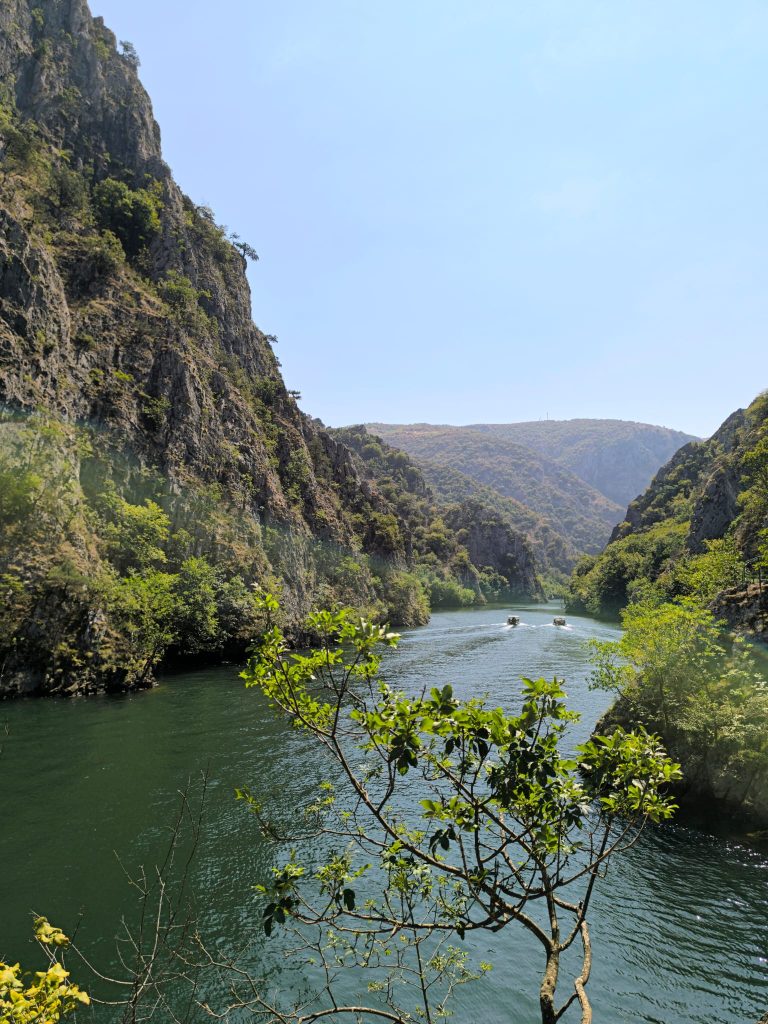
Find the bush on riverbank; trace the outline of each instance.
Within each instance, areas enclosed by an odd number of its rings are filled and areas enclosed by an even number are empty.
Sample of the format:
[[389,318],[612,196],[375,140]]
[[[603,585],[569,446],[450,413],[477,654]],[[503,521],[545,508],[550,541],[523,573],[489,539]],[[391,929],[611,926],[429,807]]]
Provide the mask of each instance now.
[[728,812],[768,826],[768,684],[757,658],[741,638],[732,638],[710,612],[688,598],[676,603],[641,602],[629,605],[621,617],[625,631],[620,641],[609,642],[591,641],[594,665],[593,685],[615,691],[620,700],[597,728],[602,730],[607,722],[620,722],[626,726],[641,724],[658,732],[673,756],[684,765],[683,791],[690,801],[714,801]]

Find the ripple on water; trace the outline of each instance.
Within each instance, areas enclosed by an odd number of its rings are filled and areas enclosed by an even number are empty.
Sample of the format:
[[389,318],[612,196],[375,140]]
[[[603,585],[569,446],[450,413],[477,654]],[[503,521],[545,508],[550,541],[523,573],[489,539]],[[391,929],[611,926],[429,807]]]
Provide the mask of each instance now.
[[[85,910],[80,936],[102,957],[131,898],[113,851],[130,867],[155,860],[177,805],[179,788],[208,765],[210,774],[206,832],[195,872],[205,929],[228,946],[246,944],[255,964],[263,956],[252,886],[268,874],[270,853],[260,842],[254,821],[232,797],[235,786],[252,784],[279,816],[292,817],[329,768],[306,737],[277,721],[258,692],[245,691],[233,668],[176,676],[154,691],[131,698],[7,704],[2,715],[11,732],[4,742],[0,845],[0,951],[18,959],[27,955],[31,906],[67,927]],[[616,861],[597,889],[591,924],[596,960],[590,990],[597,1020],[609,1024],[751,1024],[768,1006],[768,861],[744,847],[680,826],[649,829],[634,848]],[[412,692],[451,681],[460,697],[484,695],[509,710],[518,706],[520,676],[564,676],[571,704],[583,711],[584,719],[574,730],[574,742],[585,738],[607,702],[606,695],[588,689],[589,668],[582,644],[587,637],[609,639],[618,635],[615,626],[570,616],[571,630],[552,627],[552,607],[437,613],[428,627],[406,632],[399,651],[385,657],[384,669],[390,683]],[[467,936],[466,949],[495,966],[488,978],[459,992],[456,1019],[487,1024],[527,1024],[536,1019],[539,958],[525,934],[511,928],[497,937]],[[524,622],[514,629],[504,625],[507,613],[521,614]]]

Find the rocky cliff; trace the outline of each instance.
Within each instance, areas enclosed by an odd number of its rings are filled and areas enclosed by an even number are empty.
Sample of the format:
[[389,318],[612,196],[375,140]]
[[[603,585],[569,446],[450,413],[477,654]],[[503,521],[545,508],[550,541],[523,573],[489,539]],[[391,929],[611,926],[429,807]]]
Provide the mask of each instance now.
[[544,599],[544,593],[538,581],[531,545],[525,536],[512,530],[501,514],[492,510],[479,501],[470,501],[448,507],[444,514],[445,522],[457,532],[458,538],[465,547],[473,564],[490,569],[504,578],[507,584],[506,591],[511,598]]
[[228,491],[252,490],[254,506],[281,520],[317,526],[342,539],[349,535],[340,506],[308,472],[300,509],[286,497],[286,453],[299,453],[313,466],[309,443],[316,441],[325,459],[344,459],[302,416],[283,385],[269,341],[252,323],[244,260],[204,210],[197,209],[178,189],[161,157],[159,131],[131,60],[118,53],[115,38],[99,19],[92,19],[83,0],[44,0],[39,4],[13,0],[0,10],[0,77],[6,88],[1,221],[0,284],[3,303],[0,324],[0,399],[19,408],[46,408],[68,420],[106,424],[138,454],[175,475],[191,472],[224,485]]
[[[364,471],[351,449],[299,409],[296,395],[286,390],[270,338],[254,325],[245,268],[256,252],[218,226],[210,209],[198,207],[179,190],[162,158],[159,132],[130,47],[122,48],[100,18],[92,18],[85,0],[6,0],[0,7],[0,407],[0,473],[5,483],[0,574],[7,599],[0,627],[0,692],[67,692],[142,684],[166,652],[214,657],[243,650],[249,586],[256,581],[281,588],[290,625],[318,603],[341,600],[402,623],[425,621],[427,586],[411,573],[420,552],[399,486]],[[460,582],[436,555],[440,572],[459,588]],[[425,491],[423,516],[429,521],[430,498]]]
[[[723,559],[726,549],[732,553],[732,566],[745,562],[748,574],[758,557],[768,504],[768,473],[761,468],[761,458],[768,464],[768,399],[762,394],[745,410],[734,411],[709,440],[687,443],[660,469],[645,492],[629,504],[624,519],[615,527],[605,551],[595,559],[586,559],[577,566],[571,583],[569,603],[574,608],[584,608],[594,613],[614,613],[647,584],[657,585],[664,597],[674,597],[686,593],[684,576],[687,563],[719,544]],[[735,584],[738,580],[723,578],[723,588]]]

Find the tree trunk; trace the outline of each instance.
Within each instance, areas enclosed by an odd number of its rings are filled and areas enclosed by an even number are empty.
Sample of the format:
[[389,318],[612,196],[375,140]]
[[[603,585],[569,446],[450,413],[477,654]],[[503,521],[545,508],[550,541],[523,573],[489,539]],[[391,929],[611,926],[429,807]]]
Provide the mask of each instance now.
[[542,1024],[556,1024],[557,1018],[555,1006],[555,992],[558,979],[560,952],[556,946],[548,952],[546,967],[540,988],[540,1003]]

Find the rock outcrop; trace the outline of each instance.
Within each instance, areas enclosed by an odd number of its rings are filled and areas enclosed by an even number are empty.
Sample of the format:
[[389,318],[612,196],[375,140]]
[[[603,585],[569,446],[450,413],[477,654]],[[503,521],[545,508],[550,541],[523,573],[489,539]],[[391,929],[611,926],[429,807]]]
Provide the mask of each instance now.
[[[218,227],[210,210],[197,206],[180,191],[161,155],[160,134],[132,52],[79,0],[6,0],[0,7],[0,407],[13,417],[36,414],[67,427],[53,442],[68,473],[57,484],[70,492],[73,515],[64,520],[52,511],[46,530],[32,522],[35,541],[0,544],[0,576],[14,587],[16,618],[0,621],[0,692],[63,691],[138,684],[145,676],[123,670],[115,654],[102,658],[117,624],[100,590],[81,581],[126,579],[137,568],[118,564],[110,552],[99,486],[142,509],[149,498],[162,504],[174,533],[153,567],[177,571],[184,557],[207,558],[221,578],[281,586],[288,620],[296,624],[319,601],[345,600],[378,615],[397,614],[387,602],[389,580],[412,567],[420,552],[413,532],[429,523],[431,496],[425,487],[418,515],[412,515],[407,481],[380,480],[363,469],[353,452],[301,409],[284,384],[270,338],[253,323],[245,263],[254,251]],[[409,621],[423,621],[423,598],[398,603]],[[399,576],[397,593],[420,589],[419,580]],[[17,445],[13,430],[0,439],[3,459]],[[19,529],[12,508],[7,523]]]
[[751,583],[744,587],[730,588],[720,592],[710,606],[710,610],[734,632],[755,638],[763,643],[768,643],[768,580],[761,583]]
[[470,502],[447,509],[444,518],[448,525],[455,531],[468,552],[473,565],[483,568],[490,568],[507,580],[509,597],[532,600],[544,600],[544,593],[538,580],[530,543],[524,536],[512,530],[500,514],[492,511],[479,502]]

